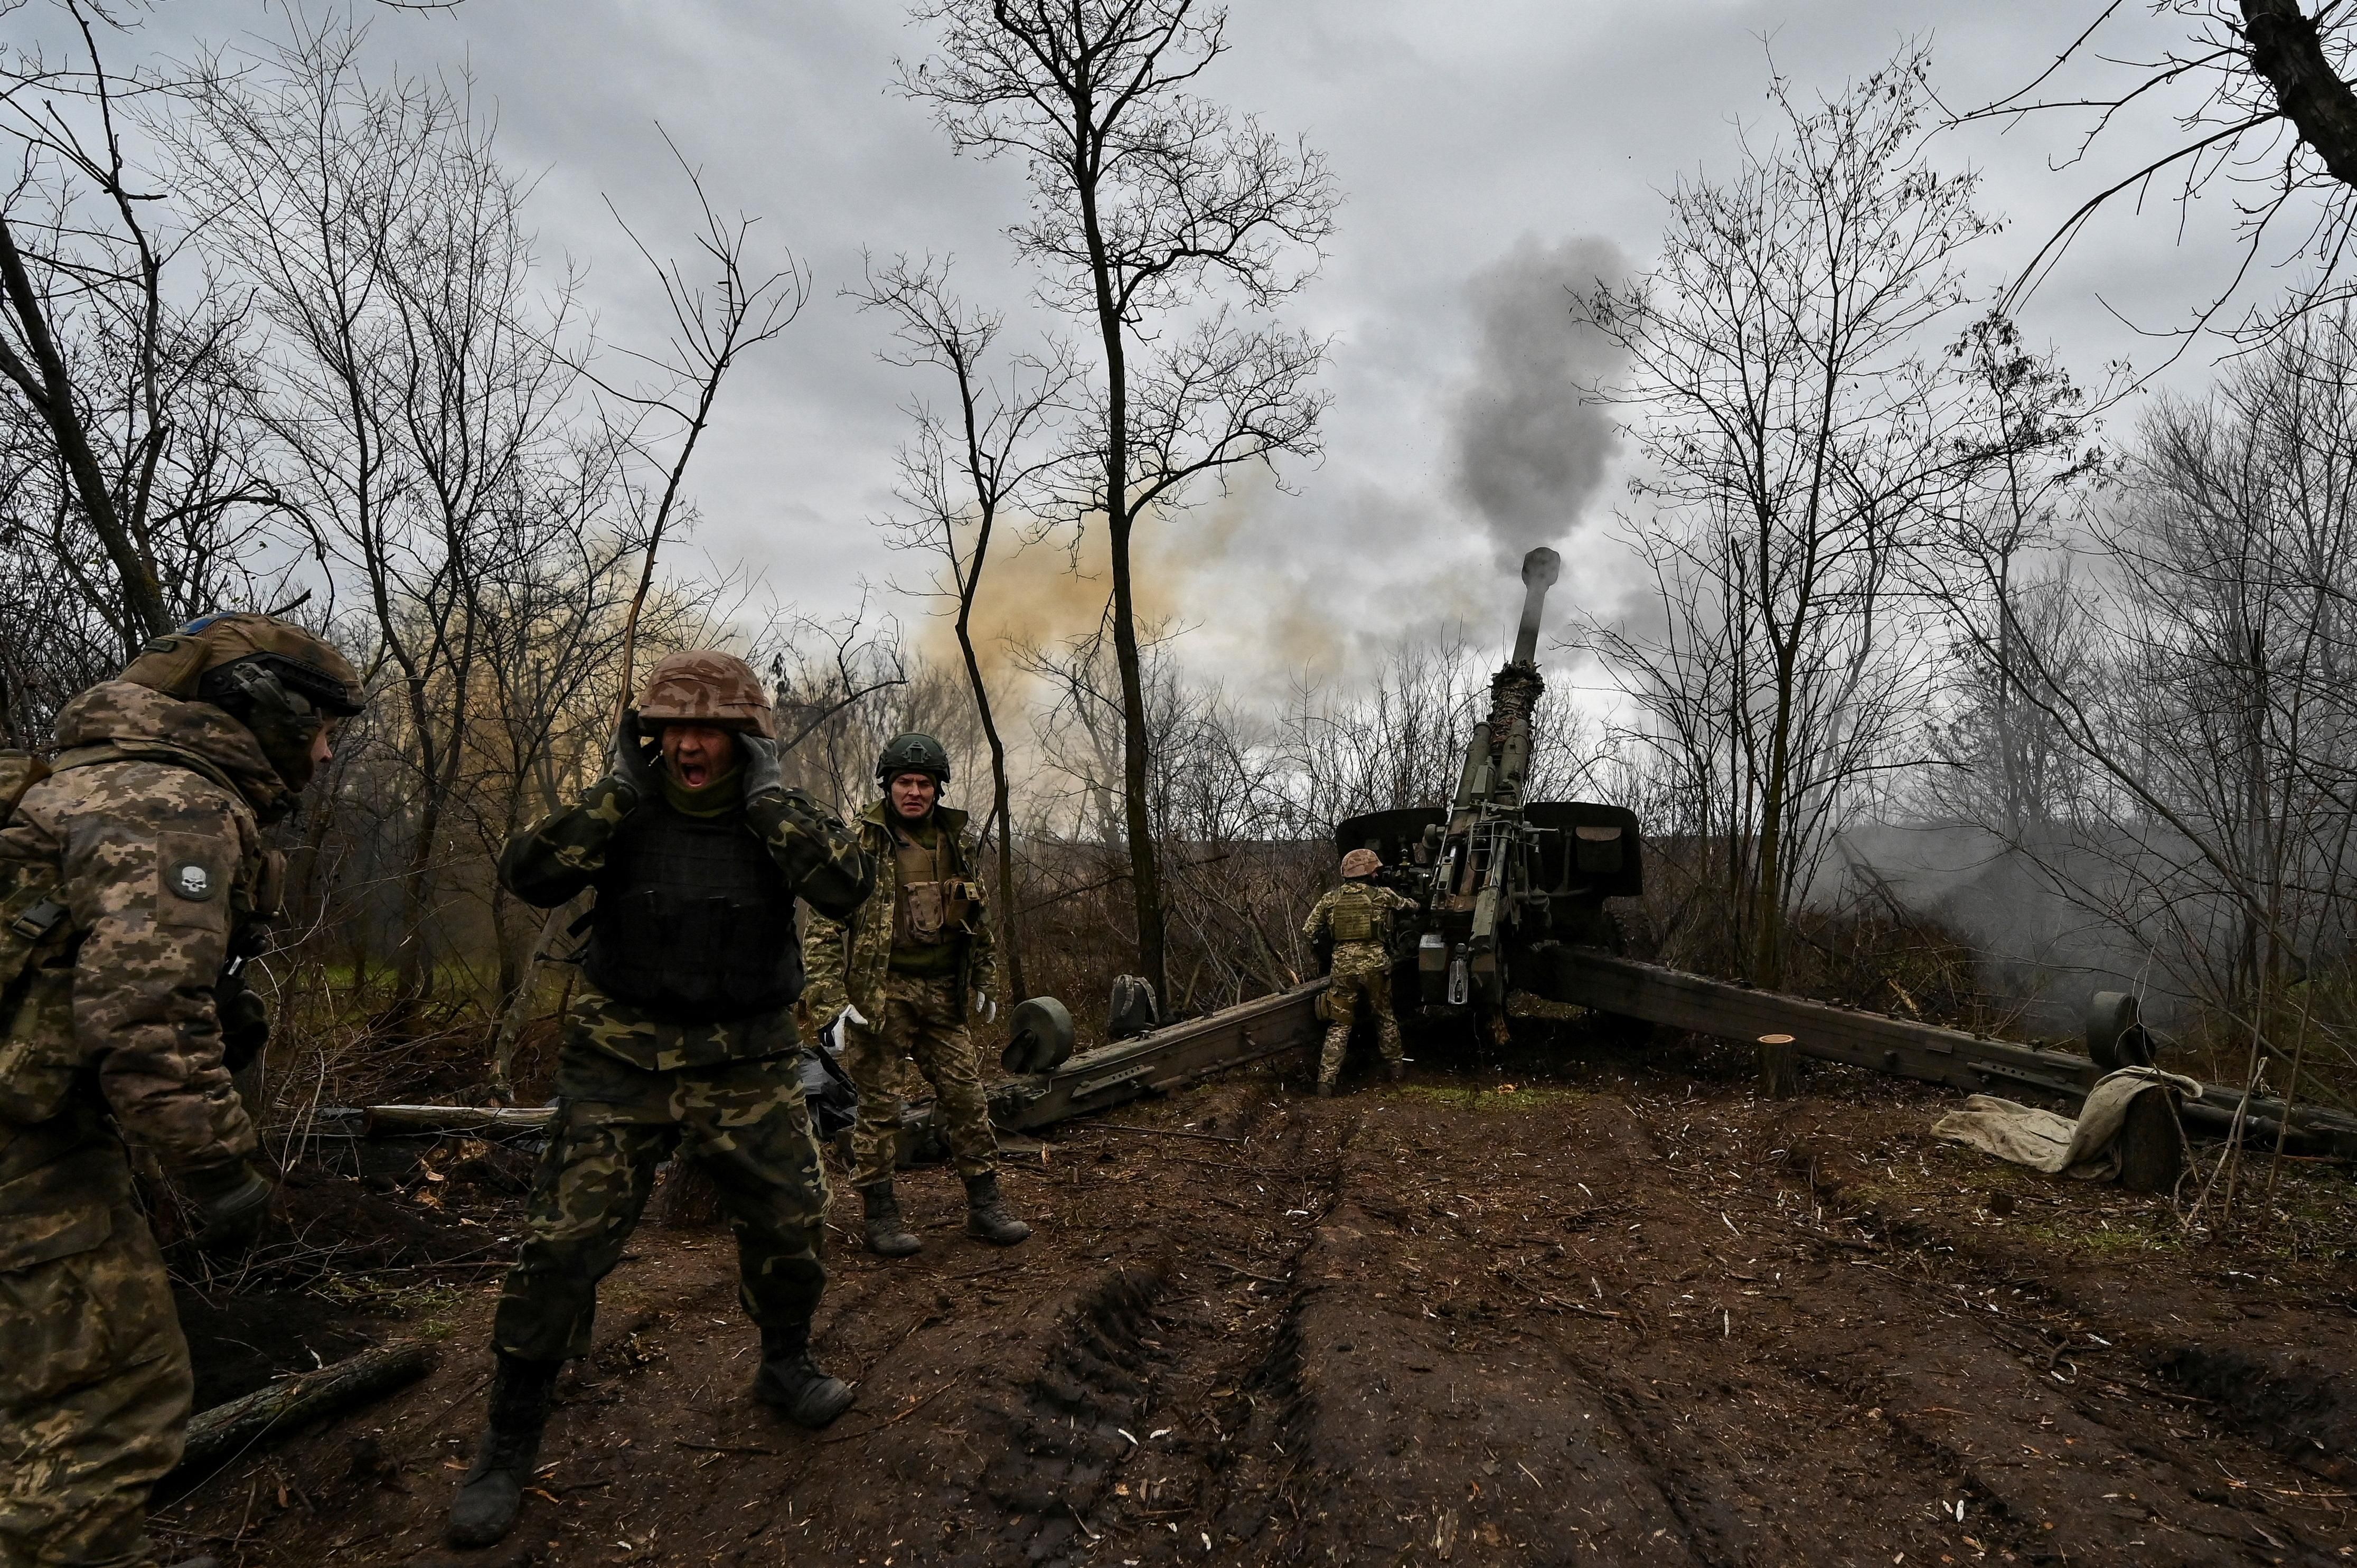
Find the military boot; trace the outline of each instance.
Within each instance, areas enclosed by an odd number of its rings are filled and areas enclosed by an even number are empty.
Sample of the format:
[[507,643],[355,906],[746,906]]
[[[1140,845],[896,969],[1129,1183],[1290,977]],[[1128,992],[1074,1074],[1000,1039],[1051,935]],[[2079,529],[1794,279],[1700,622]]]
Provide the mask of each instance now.
[[1028,1238],[1032,1228],[1013,1216],[1006,1208],[994,1173],[985,1173],[964,1177],[969,1207],[966,1227],[967,1235],[1003,1246],[1017,1244]]
[[1334,1080],[1321,1078],[1318,1082],[1316,1088],[1317,1097],[1322,1099],[1331,1099],[1335,1093],[1336,1084]]
[[503,1539],[517,1520],[523,1488],[530,1484],[549,1410],[552,1390],[561,1364],[526,1361],[500,1353],[491,1390],[488,1424],[473,1466],[464,1478],[449,1509],[446,1538],[451,1547],[487,1547]]
[[920,1250],[921,1240],[903,1225],[892,1184],[888,1180],[860,1187],[866,1216],[865,1238],[868,1250],[882,1257],[894,1258],[910,1255]]
[[765,1326],[761,1331],[763,1359],[751,1389],[755,1398],[776,1408],[796,1424],[813,1430],[824,1427],[843,1413],[854,1401],[851,1386],[818,1369],[810,1354],[808,1324],[783,1327]]

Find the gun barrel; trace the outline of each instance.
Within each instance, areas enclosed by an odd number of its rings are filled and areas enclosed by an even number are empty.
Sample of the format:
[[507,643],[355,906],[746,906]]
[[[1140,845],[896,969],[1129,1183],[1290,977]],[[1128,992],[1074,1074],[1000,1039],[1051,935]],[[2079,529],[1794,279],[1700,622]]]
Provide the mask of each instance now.
[[1530,551],[1524,557],[1521,573],[1526,592],[1512,657],[1513,663],[1525,664],[1534,662],[1544,598],[1560,574],[1560,557],[1554,549],[1542,547]]

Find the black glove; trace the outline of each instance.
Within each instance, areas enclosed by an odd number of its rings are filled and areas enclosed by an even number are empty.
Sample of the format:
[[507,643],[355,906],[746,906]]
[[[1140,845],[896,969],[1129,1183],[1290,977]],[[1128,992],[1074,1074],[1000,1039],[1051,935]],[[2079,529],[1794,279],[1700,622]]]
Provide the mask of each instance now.
[[262,997],[247,986],[241,976],[231,976],[216,989],[216,1002],[224,1065],[232,1075],[240,1072],[260,1057],[270,1039],[271,1021],[269,1010]]
[[626,711],[608,747],[606,779],[619,788],[618,791],[627,797],[625,809],[632,808],[653,795],[659,788],[647,751],[646,741],[635,709]]
[[786,789],[781,773],[781,748],[777,741],[748,732],[739,732],[736,737],[742,774],[742,800],[748,805],[762,798],[782,799]]
[[274,1190],[274,1184],[249,1160],[183,1172],[179,1183],[197,1206],[202,1221],[195,1239],[198,1249],[211,1254],[232,1254],[249,1248],[259,1235]]

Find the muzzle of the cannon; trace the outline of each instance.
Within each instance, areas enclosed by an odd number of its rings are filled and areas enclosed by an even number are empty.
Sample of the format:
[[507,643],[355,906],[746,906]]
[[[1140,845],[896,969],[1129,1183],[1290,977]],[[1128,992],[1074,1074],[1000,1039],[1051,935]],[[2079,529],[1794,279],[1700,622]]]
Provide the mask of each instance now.
[[1560,570],[1560,556],[1554,549],[1542,547],[1530,551],[1524,557],[1521,573],[1526,590],[1512,661],[1525,665],[1534,660],[1543,608],[1547,592],[1557,580]]

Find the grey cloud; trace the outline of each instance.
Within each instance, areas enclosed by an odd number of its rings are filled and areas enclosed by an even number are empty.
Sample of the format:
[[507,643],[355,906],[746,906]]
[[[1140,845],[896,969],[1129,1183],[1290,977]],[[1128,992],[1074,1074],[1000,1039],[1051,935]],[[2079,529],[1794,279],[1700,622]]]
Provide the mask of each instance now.
[[1621,356],[1615,346],[1572,318],[1573,295],[1623,277],[1628,266],[1619,248],[1600,238],[1579,237],[1546,245],[1526,235],[1506,255],[1477,274],[1467,287],[1475,320],[1475,357],[1470,381],[1449,413],[1449,442],[1456,490],[1475,510],[1501,560],[1512,561],[1529,548],[1566,537],[1602,484],[1618,444],[1609,411],[1582,391],[1616,369]]

